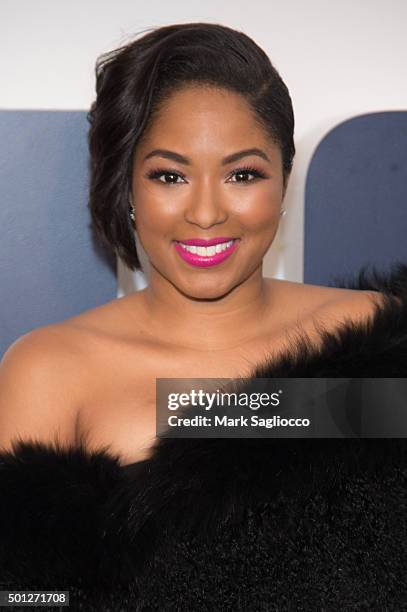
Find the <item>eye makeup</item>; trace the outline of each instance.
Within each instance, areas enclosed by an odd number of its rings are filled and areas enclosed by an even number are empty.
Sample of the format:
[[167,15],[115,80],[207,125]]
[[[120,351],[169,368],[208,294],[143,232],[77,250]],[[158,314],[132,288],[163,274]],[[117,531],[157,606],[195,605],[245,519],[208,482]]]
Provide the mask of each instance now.
[[[251,166],[242,166],[235,170],[230,174],[230,178],[237,175],[252,175],[254,178],[250,180],[238,181],[231,181],[240,184],[248,184],[254,182],[258,179],[264,179],[268,178],[264,172]],[[177,177],[185,180],[185,175],[181,172],[173,170],[169,168],[156,168],[149,171],[145,176],[147,178],[151,180],[159,180],[162,175]],[[177,182],[172,182],[158,181],[166,185],[171,185],[180,184]]]

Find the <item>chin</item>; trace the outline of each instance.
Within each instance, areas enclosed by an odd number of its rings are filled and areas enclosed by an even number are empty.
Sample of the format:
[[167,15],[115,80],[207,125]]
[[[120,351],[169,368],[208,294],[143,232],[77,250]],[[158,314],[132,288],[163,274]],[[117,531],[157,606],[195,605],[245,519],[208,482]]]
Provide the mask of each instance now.
[[215,278],[211,280],[205,279],[199,279],[199,275],[196,275],[191,283],[180,282],[174,285],[186,296],[197,299],[219,299],[223,297],[233,289],[238,283],[225,282],[221,283]]

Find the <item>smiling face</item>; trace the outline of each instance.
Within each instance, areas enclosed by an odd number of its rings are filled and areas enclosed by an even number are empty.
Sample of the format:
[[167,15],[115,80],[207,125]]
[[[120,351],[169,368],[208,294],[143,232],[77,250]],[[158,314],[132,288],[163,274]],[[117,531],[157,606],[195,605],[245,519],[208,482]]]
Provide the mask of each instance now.
[[[258,124],[243,97],[225,90],[201,87],[188,87],[170,96],[138,144],[133,164],[132,196],[135,208],[135,226],[138,236],[151,264],[150,284],[165,279],[186,295],[196,298],[210,299],[221,297],[240,284],[262,274],[262,261],[277,232],[284,191],[281,150]],[[202,251],[196,248],[187,250],[178,243],[198,239],[208,240],[220,237],[221,242],[233,243]]]

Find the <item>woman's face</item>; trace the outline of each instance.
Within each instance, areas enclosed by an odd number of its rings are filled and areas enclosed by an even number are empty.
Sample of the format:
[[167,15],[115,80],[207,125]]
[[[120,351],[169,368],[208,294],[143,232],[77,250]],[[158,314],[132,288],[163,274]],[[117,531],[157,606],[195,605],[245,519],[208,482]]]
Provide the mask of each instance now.
[[[171,96],[145,133],[136,150],[133,169],[132,196],[135,208],[135,229],[152,266],[150,282],[154,282],[155,274],[164,278],[185,294],[195,298],[219,298],[254,275],[262,273],[262,261],[274,238],[279,224],[281,203],[284,195],[281,151],[258,124],[243,98],[237,94],[213,88],[189,87]],[[197,240],[220,239],[221,245],[204,248],[191,247],[187,250],[178,243]]]

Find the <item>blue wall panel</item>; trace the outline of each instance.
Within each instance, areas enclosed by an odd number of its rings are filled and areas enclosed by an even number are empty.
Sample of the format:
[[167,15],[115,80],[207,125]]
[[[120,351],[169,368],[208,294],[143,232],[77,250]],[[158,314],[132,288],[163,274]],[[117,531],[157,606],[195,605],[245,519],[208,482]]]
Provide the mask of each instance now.
[[379,270],[387,271],[395,261],[407,262],[407,111],[392,111],[357,116],[340,124],[328,133],[318,146],[312,158],[306,180],[304,240],[304,282],[325,285],[332,284],[335,277],[352,275],[366,264],[373,265]]
[[58,321],[115,298],[117,294],[116,268],[115,255],[107,252],[96,243],[90,227],[90,215],[87,207],[88,195],[87,113],[80,111],[0,111],[0,356],[16,338],[34,328]]

